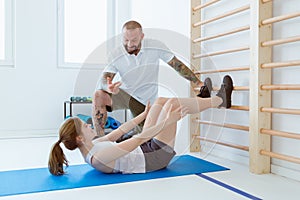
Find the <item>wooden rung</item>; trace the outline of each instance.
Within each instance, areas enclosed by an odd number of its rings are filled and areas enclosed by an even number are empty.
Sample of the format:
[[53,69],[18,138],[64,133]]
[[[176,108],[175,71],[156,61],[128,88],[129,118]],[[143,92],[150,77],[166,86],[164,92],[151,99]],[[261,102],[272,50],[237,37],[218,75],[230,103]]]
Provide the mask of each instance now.
[[210,74],[215,73],[228,72],[237,71],[250,70],[250,67],[248,66],[244,66],[246,67],[238,67],[223,69],[214,70],[200,71],[196,71],[193,73],[198,74]]
[[249,50],[250,49],[249,46],[245,46],[247,47],[243,47],[231,49],[221,51],[209,53],[207,54],[202,54],[194,55],[193,58],[195,58],[193,59],[206,57],[219,55],[230,53],[241,51]]
[[294,60],[294,61],[278,62],[270,63],[266,63],[261,65],[261,68],[267,69],[268,68],[276,68],[281,67],[296,66],[300,66],[300,60]]
[[287,114],[300,115],[300,109],[293,109],[277,108],[268,108],[262,107],[264,108],[261,108],[262,113],[263,112],[278,113],[283,114]]
[[240,106],[232,105],[230,109],[235,110],[249,111],[249,106]]
[[261,88],[263,90],[300,90],[300,85],[296,84],[283,84],[281,85],[262,85]]
[[240,32],[247,30],[251,29],[250,28],[250,26],[242,26],[244,27],[240,27],[226,32],[221,33],[211,36],[199,38],[193,40],[194,43],[205,41],[213,39],[220,37],[221,37],[232,34]]
[[202,25],[213,22],[214,21],[216,21],[223,18],[233,15],[238,13],[249,9],[250,7],[250,5],[246,5],[228,12],[226,13],[224,13],[213,18],[206,20],[198,22],[193,24],[193,27],[201,26]]
[[234,148],[246,151],[249,151],[249,147],[240,145],[233,144],[221,141],[212,140],[207,138],[199,137],[201,136],[196,136],[195,138],[200,140],[209,142],[219,144],[225,146]]
[[249,90],[249,86],[234,86],[234,90],[239,91]]
[[300,134],[287,132],[273,130],[267,129],[262,129],[261,128],[260,133],[269,135],[274,136],[278,136],[287,138],[296,139],[300,140]]
[[[234,90],[236,91],[240,91],[249,90],[249,86],[234,86]],[[215,91],[217,91],[221,88],[219,87],[213,87],[214,92]]]
[[249,131],[249,127],[247,126],[238,125],[234,124],[226,124],[228,123],[220,124],[208,121],[200,120],[194,120],[192,121],[200,124],[202,124],[216,126],[221,127],[234,129],[246,131]]
[[[234,86],[234,89],[232,90],[240,91],[245,90],[249,90],[249,86]],[[221,88],[219,87],[213,87],[214,92],[215,91],[217,91]],[[194,91],[198,91],[201,89],[199,87],[195,87],[194,90]]]
[[[249,86],[234,86],[234,89],[232,90],[239,91],[249,90]],[[217,91],[221,88],[219,87],[213,87],[214,92],[215,91]]]
[[263,3],[271,2],[273,0],[262,0],[262,4]]
[[287,161],[295,163],[300,164],[300,158],[295,157],[282,154],[280,154],[264,150],[261,150],[260,153],[262,155],[268,156],[273,158],[277,158],[278,159]]
[[221,0],[212,0],[210,1],[200,5],[193,8],[193,11],[196,11],[202,9],[215,3]]
[[261,25],[266,25],[274,23],[285,20],[293,18],[298,17],[300,16],[300,12],[295,12],[297,13],[293,13],[284,15],[278,16],[263,20],[261,23],[263,24]]
[[274,40],[262,42],[261,45],[264,47],[278,45],[288,43],[299,41],[300,41],[300,36],[296,36],[292,37],[281,39]]

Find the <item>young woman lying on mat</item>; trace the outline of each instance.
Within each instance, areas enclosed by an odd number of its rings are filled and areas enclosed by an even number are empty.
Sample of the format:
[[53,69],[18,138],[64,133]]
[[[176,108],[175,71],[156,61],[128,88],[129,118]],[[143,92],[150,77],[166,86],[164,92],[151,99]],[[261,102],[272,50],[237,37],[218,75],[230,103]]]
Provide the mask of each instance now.
[[[206,109],[216,107],[223,107],[227,108],[231,107],[231,96],[233,88],[232,80],[229,76],[225,76],[221,87],[216,96],[210,97],[211,85],[210,79],[206,79],[198,97],[192,98],[158,98],[152,106],[148,104],[143,113],[123,124],[117,129],[102,137],[98,138],[96,132],[87,124],[76,117],[72,117],[66,120],[61,126],[59,132],[59,139],[53,146],[51,151],[48,165],[50,172],[54,175],[62,175],[65,173],[63,165],[68,166],[68,162],[60,145],[62,142],[68,150],[79,149],[86,162],[99,171],[106,173],[143,173],[162,169],[166,167],[175,154],[174,147],[177,121],[187,114],[193,114],[198,113]],[[115,143],[116,140],[128,132],[146,118],[142,133],[119,143]]]

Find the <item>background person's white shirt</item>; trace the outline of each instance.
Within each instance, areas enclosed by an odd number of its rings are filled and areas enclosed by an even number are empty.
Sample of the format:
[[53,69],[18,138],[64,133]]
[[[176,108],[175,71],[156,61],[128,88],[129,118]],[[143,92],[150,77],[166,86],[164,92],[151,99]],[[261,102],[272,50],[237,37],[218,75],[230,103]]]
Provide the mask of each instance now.
[[118,74],[122,83],[120,88],[122,89],[137,100],[144,104],[146,104],[149,100],[152,104],[157,97],[158,93],[158,84],[159,62],[161,60],[167,63],[175,56],[166,45],[161,42],[157,40],[149,39],[143,39],[141,49],[138,55],[132,55],[128,54],[123,45],[119,46],[115,51],[113,51],[110,57],[108,66],[104,70],[103,72],[109,72]]

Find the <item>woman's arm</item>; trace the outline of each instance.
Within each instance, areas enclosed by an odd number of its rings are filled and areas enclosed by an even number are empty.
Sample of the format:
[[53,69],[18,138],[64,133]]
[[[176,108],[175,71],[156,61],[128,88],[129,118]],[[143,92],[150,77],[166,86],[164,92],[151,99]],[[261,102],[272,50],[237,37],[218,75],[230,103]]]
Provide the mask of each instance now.
[[117,159],[127,154],[135,149],[153,136],[157,135],[163,128],[165,126],[165,122],[161,122],[161,123],[154,126],[141,133],[141,137],[135,137],[135,136],[119,143],[112,143],[111,146],[101,150],[102,151],[96,152],[93,156],[93,164],[97,165],[97,162],[101,163],[102,165],[107,166],[109,167],[111,163],[115,161]]
[[167,127],[171,124],[176,122],[186,115],[188,110],[185,108],[178,108],[171,112],[172,108],[172,106],[168,111],[168,113],[166,119],[159,123],[149,128],[138,135],[136,135],[131,138],[119,143],[114,143],[109,147],[105,149],[102,149],[101,151],[94,154],[94,160],[95,162],[99,162],[102,164],[107,166],[117,159],[127,154],[132,151],[145,142],[159,134],[163,129]]
[[127,122],[126,122],[119,127],[108,134],[102,137],[95,140],[94,141],[94,142],[107,141],[111,141],[113,142],[117,140],[122,136],[127,133],[135,127],[144,120],[147,116],[150,109],[150,103],[148,102],[145,109],[141,114]]
[[168,108],[166,118],[160,123],[147,129],[142,131],[140,134],[132,136],[135,138],[142,140],[142,142],[145,142],[159,134],[162,130],[167,128],[170,125],[175,123],[185,116],[186,116],[188,112],[188,108],[184,107],[178,107],[173,110],[172,105]]

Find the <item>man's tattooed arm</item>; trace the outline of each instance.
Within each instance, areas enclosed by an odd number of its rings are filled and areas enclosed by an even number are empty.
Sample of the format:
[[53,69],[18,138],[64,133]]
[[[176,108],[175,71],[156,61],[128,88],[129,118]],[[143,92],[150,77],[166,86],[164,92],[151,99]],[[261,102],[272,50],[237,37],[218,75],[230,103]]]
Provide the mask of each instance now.
[[182,76],[186,79],[193,82],[193,83],[197,85],[201,85],[202,83],[190,69],[183,63],[174,56],[172,60],[167,63],[173,68]]
[[107,112],[102,109],[102,111],[99,110],[101,109],[98,109],[94,108],[93,111],[93,120],[94,128],[98,136],[104,136],[105,132],[104,134],[104,129],[107,117]]

